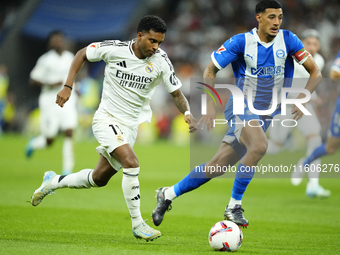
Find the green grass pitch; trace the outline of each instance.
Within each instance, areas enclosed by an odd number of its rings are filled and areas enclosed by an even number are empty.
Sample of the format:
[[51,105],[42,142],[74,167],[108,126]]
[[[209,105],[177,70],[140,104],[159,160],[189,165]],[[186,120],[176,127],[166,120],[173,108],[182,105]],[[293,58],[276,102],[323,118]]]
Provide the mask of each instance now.
[[[55,195],[47,196],[37,208],[28,203],[34,190],[40,186],[44,171],[51,170],[61,172],[61,152],[62,140],[58,139],[51,149],[35,152],[30,160],[25,159],[24,152],[27,139],[17,135],[3,135],[0,139],[0,254],[56,254],[60,255],[67,254],[215,254],[208,242],[208,233],[213,224],[223,219],[224,209],[229,200],[233,179],[219,178],[211,181],[193,192],[184,195],[173,202],[173,209],[165,215],[165,220],[158,229],[163,233],[162,237],[152,242],[135,239],[132,234],[129,216],[121,188],[121,171],[114,177],[106,187],[87,190],[72,190],[68,189],[58,190]],[[244,214],[251,224],[248,228],[243,230],[244,240],[238,253],[243,254],[339,254],[340,222],[339,218],[340,204],[340,190],[339,179],[320,179],[321,184],[332,191],[331,197],[324,200],[307,198],[304,193],[307,180],[297,187],[292,186],[288,178],[275,179],[253,178],[243,199]],[[155,206],[155,191],[158,187],[172,185],[189,173],[189,147],[177,147],[164,141],[148,146],[135,145],[135,150],[140,160],[141,209],[144,219],[149,219],[148,223],[153,226],[150,215]],[[75,171],[87,168],[94,168],[98,158],[95,149],[97,142],[77,142],[75,146],[76,164]],[[260,163],[296,163],[304,152],[284,152],[277,156],[265,156]],[[339,153],[333,156],[323,158],[323,163],[331,162],[339,163]]]

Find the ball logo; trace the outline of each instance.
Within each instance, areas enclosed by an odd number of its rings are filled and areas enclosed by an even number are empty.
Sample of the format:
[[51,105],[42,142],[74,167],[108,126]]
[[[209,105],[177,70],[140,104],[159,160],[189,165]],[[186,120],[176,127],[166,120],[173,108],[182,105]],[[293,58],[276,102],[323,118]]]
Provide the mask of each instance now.
[[146,72],[151,73],[153,70],[153,66],[151,62],[149,62],[146,68],[145,67]]
[[276,55],[278,58],[282,58],[286,55],[285,54],[284,50],[280,49],[276,51]]

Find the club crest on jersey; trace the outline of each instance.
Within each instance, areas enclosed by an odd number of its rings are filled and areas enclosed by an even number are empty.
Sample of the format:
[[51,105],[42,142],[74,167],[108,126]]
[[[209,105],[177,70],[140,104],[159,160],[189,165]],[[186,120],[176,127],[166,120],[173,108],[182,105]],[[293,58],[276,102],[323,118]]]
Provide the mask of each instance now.
[[124,142],[124,138],[120,135],[119,136],[118,134],[117,139],[119,142]]
[[221,54],[221,52],[226,51],[225,47],[222,45],[216,52],[217,54]]
[[276,55],[278,58],[282,58],[286,55],[285,54],[284,50],[280,49],[276,51]]
[[153,70],[153,64],[150,62],[149,62],[145,69],[147,71],[145,72],[151,73]]

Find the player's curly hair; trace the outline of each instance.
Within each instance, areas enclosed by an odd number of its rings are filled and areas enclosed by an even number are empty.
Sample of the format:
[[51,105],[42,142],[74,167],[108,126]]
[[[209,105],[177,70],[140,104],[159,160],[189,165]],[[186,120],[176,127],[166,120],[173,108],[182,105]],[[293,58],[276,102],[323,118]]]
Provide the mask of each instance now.
[[272,8],[277,9],[282,8],[282,7],[281,3],[275,0],[262,0],[256,5],[255,10],[256,14],[264,12],[267,8]]
[[63,37],[65,36],[63,32],[64,31],[58,30],[54,30],[52,31],[48,34],[47,38],[48,42],[53,36],[58,35]]
[[167,29],[166,23],[160,17],[153,15],[145,15],[140,21],[137,28],[137,33],[140,32],[145,31],[150,32],[148,31],[153,30],[154,32],[165,33],[166,33]]

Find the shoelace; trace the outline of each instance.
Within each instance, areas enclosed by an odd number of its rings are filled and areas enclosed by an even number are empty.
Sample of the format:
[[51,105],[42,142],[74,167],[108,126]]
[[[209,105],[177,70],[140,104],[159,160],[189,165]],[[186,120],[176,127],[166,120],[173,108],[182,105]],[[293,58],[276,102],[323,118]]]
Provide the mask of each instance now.
[[167,203],[167,207],[166,211],[168,211],[168,212],[172,209],[171,200],[165,200],[166,205]]
[[141,223],[142,225],[139,230],[144,232],[148,234],[152,233],[153,231],[153,229],[145,223],[147,220],[143,220],[145,221]]
[[243,218],[243,216],[242,212],[244,212],[244,209],[240,207],[236,208],[234,208],[232,209],[232,213],[234,213],[238,216]]

